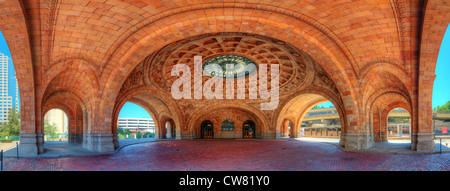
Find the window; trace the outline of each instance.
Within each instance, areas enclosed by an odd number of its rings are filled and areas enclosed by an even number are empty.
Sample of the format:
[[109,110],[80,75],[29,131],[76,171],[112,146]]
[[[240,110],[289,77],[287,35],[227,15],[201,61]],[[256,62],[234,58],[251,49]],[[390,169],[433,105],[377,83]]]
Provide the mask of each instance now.
[[234,121],[229,120],[225,120],[225,122],[224,120],[221,126],[222,131],[233,131],[235,130],[235,126],[233,122]]
[[[211,75],[212,76],[217,76],[225,78],[235,78],[249,75],[255,72],[256,70],[256,66],[253,61],[245,57],[234,55],[221,55],[223,56],[218,56],[210,59],[205,62],[202,67],[205,72],[206,73]],[[229,65],[227,64],[234,66],[234,67],[233,71],[227,71],[226,69],[226,65]],[[227,76],[227,72],[232,72],[228,75]],[[250,70],[246,72],[246,68]],[[252,67],[247,67],[249,66],[254,66]]]

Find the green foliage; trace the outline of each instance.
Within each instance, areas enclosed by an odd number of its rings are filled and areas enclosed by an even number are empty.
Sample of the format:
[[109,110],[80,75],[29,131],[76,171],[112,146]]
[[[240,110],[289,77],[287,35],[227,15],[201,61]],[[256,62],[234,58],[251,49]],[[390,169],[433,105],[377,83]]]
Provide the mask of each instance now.
[[57,135],[57,128],[55,124],[49,124],[48,120],[44,120],[44,134],[49,136],[53,137]]
[[321,109],[325,107],[323,106],[321,106],[317,105],[312,108],[313,109]]
[[434,110],[439,111],[450,111],[450,101],[447,102],[447,103],[441,106],[438,106],[434,108]]
[[117,129],[117,133],[121,135],[129,135],[133,133],[128,129],[125,129],[120,127]]
[[0,139],[0,143],[8,143],[12,142],[12,139]]
[[136,134],[136,138],[140,139],[141,137],[142,139],[142,135],[143,136],[141,132],[137,132]]
[[20,112],[16,112],[16,110],[17,109],[13,108],[9,110],[8,115],[8,122],[1,124],[0,129],[0,136],[19,136],[20,134]]

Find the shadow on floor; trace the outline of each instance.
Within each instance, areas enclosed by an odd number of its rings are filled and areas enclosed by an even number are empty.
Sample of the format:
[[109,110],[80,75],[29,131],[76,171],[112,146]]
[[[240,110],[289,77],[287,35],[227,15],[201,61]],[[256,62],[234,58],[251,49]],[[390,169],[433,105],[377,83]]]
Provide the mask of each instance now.
[[[442,145],[439,139],[435,139],[435,144],[434,151],[411,151],[411,140],[390,140],[387,142],[376,142],[374,146],[368,149],[354,152],[358,152],[379,153],[382,154],[419,154],[434,153],[438,153],[442,152],[443,153],[450,152],[450,148],[445,145],[450,145],[450,140],[448,139],[442,140]],[[329,143],[337,146],[344,150],[339,144],[339,138],[320,138],[306,137],[302,137],[295,140],[320,142]]]
[[[144,138],[142,139],[119,139],[119,147],[115,151],[108,153],[99,153],[90,151],[82,147],[82,144],[78,143],[69,143],[66,141],[46,141],[44,144],[44,153],[40,154],[37,156],[27,156],[24,158],[53,158],[64,157],[85,156],[100,155],[107,154],[111,154],[117,152],[122,148],[129,145],[141,143],[158,141],[152,138]],[[8,150],[4,150],[4,157],[17,157],[17,147],[14,147]],[[24,157],[23,155],[18,157]]]

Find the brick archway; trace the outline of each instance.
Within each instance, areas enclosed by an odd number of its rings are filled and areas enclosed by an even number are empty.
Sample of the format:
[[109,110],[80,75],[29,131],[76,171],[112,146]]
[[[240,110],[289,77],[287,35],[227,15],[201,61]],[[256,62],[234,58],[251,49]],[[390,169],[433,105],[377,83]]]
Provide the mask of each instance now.
[[[133,68],[144,59],[145,53],[140,53],[141,51],[150,52],[156,50],[169,42],[173,42],[191,36],[203,33],[199,30],[188,30],[192,32],[183,37],[179,37],[179,35],[169,35],[174,31],[167,30],[176,27],[175,24],[166,26],[171,17],[167,17],[167,22],[163,23],[166,19],[156,21],[157,23],[161,22],[161,26],[165,26],[155,31],[164,31],[165,37],[160,37],[155,34],[147,35],[146,31],[152,30],[153,27],[159,24],[145,26],[141,30],[137,31],[125,41],[122,46],[127,50],[119,51],[121,48],[116,52],[123,52],[126,56],[119,54],[114,55],[111,60],[119,59],[115,63],[119,64],[123,63],[125,65],[107,66],[117,68]],[[346,92],[343,99],[354,99],[357,93],[351,93],[353,88],[345,72],[343,72],[343,67],[337,67],[341,64],[333,64],[338,62],[342,57],[341,51],[325,51],[322,49],[327,49],[335,46],[330,44],[334,44],[327,35],[320,36],[321,40],[315,39],[308,39],[312,42],[305,41],[306,37],[301,39],[297,42],[295,41],[296,37],[288,36],[283,39],[277,34],[273,34],[273,36],[290,42],[296,46],[303,46],[303,50],[307,43],[311,45],[306,50],[314,52],[313,59],[320,64],[323,64],[328,73],[331,74],[331,79],[337,83],[342,84],[338,87],[342,92]],[[131,71],[125,73],[120,70],[114,69],[118,72],[112,72],[106,81],[112,82],[107,84],[103,96],[104,103],[100,111],[106,111],[112,101],[110,97],[117,94],[121,87],[119,83],[114,82],[124,81]],[[271,21],[267,21],[265,32],[282,30]],[[200,16],[204,14],[200,11],[192,11],[187,13],[194,15],[192,20],[185,22],[199,22]],[[298,22],[304,27],[316,31],[319,35],[324,33],[320,31],[308,24],[303,22]],[[255,19],[249,18],[244,22],[249,22],[248,29],[251,30],[249,27],[256,27]],[[347,110],[357,110],[356,106],[346,105]],[[327,46],[319,44],[313,44],[320,41],[331,45]],[[213,31],[222,32],[212,28],[210,29],[205,29],[205,31]],[[220,15],[215,15],[214,18],[221,19]],[[333,52],[341,56],[335,55],[328,55]],[[130,40],[139,36],[141,39]],[[352,127],[358,125],[351,123]],[[163,38],[164,41],[157,45]],[[101,81],[106,78],[102,76]],[[349,75],[355,78],[356,75]],[[353,103],[351,100],[346,103]],[[260,11],[262,15],[265,11]],[[348,63],[346,61],[338,63]],[[260,32],[253,31],[255,34]],[[262,31],[262,28],[257,31]],[[104,115],[108,118],[108,115]],[[140,37],[147,36],[143,38]],[[355,111],[354,113],[359,113]]]
[[[189,134],[183,136],[190,136],[190,138],[201,138],[201,125],[203,121],[210,121],[213,123],[214,131],[214,138],[243,138],[243,130],[242,126],[246,121],[250,120],[254,122],[256,126],[255,138],[260,139],[275,138],[275,134],[274,130],[268,127],[265,119],[263,114],[257,110],[248,107],[248,106],[241,104],[221,104],[214,106],[209,106],[201,108],[194,112],[191,116],[188,122],[187,126]],[[235,126],[235,129],[231,131],[222,131],[221,126],[224,120],[232,120]]]
[[163,96],[159,94],[159,92],[144,85],[139,85],[137,86],[132,86],[128,88],[123,90],[119,96],[116,101],[114,110],[112,111],[114,124],[112,128],[113,135],[115,147],[119,146],[118,145],[117,138],[117,126],[118,116],[124,104],[127,102],[135,103],[145,109],[151,116],[154,122],[155,126],[155,138],[159,139],[166,138],[166,131],[165,133],[166,122],[169,121],[175,129],[176,135],[171,135],[178,139],[179,139],[181,130],[182,123],[180,121],[179,112],[177,106],[173,102],[173,100],[167,99]]
[[360,147],[363,145],[355,144],[350,140],[352,139],[347,140],[345,135],[347,131],[348,126],[343,108],[342,107],[342,100],[341,100],[330,92],[322,89],[318,87],[314,87],[306,91],[298,92],[296,96],[290,99],[281,107],[278,113],[277,122],[277,132],[282,133],[282,126],[284,122],[284,119],[290,119],[293,124],[293,129],[291,126],[290,138],[300,138],[300,130],[302,122],[307,113],[315,106],[322,103],[329,101],[335,106],[341,120],[341,124],[342,132],[341,136],[340,145],[347,147],[345,148],[354,147]]
[[[375,108],[384,108],[388,102],[373,105],[380,93],[395,92],[404,96],[410,106],[414,136],[419,141],[414,148],[418,150],[433,150],[429,139],[432,135],[431,99],[434,77],[434,72],[441,41],[450,20],[450,10],[444,1],[381,1],[375,4],[368,4],[361,1],[301,1],[221,2],[202,3],[195,1],[184,2],[176,1],[148,1],[140,3],[112,0],[101,2],[86,0],[73,2],[63,1],[35,1],[8,0],[0,2],[3,13],[0,19],[0,27],[10,47],[20,89],[21,105],[21,153],[25,155],[38,155],[37,139],[40,132],[43,104],[46,97],[59,90],[70,90],[83,101],[89,125],[89,134],[112,136],[115,111],[125,83],[130,84],[139,79],[129,80],[130,76],[136,76],[136,68],[171,43],[188,39],[198,35],[230,32],[264,36],[286,42],[306,54],[328,74],[330,84],[334,84],[344,116],[346,131],[345,145],[358,144],[361,138],[370,143],[371,124],[374,120],[371,111]],[[173,117],[179,134],[190,133],[184,126],[189,117],[184,114],[199,108],[168,99],[174,110]],[[269,129],[277,127],[276,113],[262,113]],[[93,149],[101,149],[102,141],[109,142],[110,137],[91,142]],[[169,96],[158,89],[152,89],[164,98]],[[364,145],[346,148],[365,149]],[[140,72],[150,73],[145,68]],[[384,84],[381,79],[389,79]],[[283,99],[281,104],[288,102]]]

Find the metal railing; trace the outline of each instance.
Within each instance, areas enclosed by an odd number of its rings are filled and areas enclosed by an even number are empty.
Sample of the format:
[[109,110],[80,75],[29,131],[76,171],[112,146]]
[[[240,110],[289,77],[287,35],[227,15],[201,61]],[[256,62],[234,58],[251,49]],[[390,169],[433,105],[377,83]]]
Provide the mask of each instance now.
[[[439,143],[439,147],[438,149],[440,154],[442,154],[444,152],[450,152],[450,137],[446,138],[448,137],[442,138],[444,137],[437,137],[435,140],[436,144],[437,142]],[[435,150],[437,150],[436,148]]]
[[1,150],[0,153],[0,171],[3,171],[3,150]]
[[148,134],[143,134],[131,135],[133,134],[127,135],[119,134],[118,137],[120,139],[134,139],[149,138],[154,138],[155,136],[155,134],[151,133],[146,133]]

